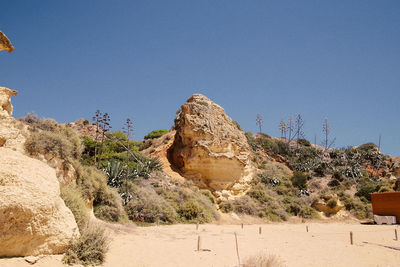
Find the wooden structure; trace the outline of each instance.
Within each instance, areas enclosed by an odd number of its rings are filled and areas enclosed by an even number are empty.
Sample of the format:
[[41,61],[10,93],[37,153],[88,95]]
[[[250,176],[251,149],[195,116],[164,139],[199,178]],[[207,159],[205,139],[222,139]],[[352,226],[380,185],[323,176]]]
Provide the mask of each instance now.
[[395,216],[396,218],[397,223],[399,223],[400,221],[400,192],[385,192],[383,193],[373,193],[371,194],[372,204],[372,210],[374,215],[387,216]]

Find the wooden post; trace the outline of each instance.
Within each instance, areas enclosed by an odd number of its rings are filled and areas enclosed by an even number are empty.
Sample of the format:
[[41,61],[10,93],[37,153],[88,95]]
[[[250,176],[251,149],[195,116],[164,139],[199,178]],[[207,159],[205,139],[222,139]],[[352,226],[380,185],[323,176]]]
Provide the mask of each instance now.
[[235,233],[235,239],[236,249],[238,261],[238,266],[240,266],[240,264],[241,266],[240,261],[239,251],[237,238],[237,234],[235,231],[234,235]]
[[306,232],[309,232],[309,229],[307,224],[306,228]]
[[262,229],[260,225],[259,230],[259,234],[263,233],[262,232]]
[[196,230],[198,230],[199,226],[199,222],[197,222],[196,225]]
[[201,238],[199,234],[197,244],[197,251],[200,251],[201,249]]
[[353,234],[354,233],[350,232],[350,244],[353,245]]
[[393,230],[395,231],[395,240],[398,241],[398,238],[397,229]]
[[242,230],[244,227],[243,222],[241,225]]

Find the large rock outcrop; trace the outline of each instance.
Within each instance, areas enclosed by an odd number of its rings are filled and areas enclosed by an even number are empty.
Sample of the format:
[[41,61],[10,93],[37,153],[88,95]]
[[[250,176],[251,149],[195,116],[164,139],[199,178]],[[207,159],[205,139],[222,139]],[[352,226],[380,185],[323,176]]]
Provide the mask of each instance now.
[[54,254],[63,253],[72,237],[79,236],[79,231],[73,215],[60,197],[59,183],[57,179],[55,170],[39,160],[24,155],[24,143],[28,134],[27,125],[11,117],[13,109],[11,102],[11,96],[18,93],[5,87],[0,87],[0,256],[22,256],[44,254]]
[[21,256],[45,254],[57,254],[65,252],[67,245],[72,238],[79,235],[79,231],[73,215],[70,210],[66,207],[60,196],[59,184],[55,172],[55,170],[38,160],[26,156],[17,151],[6,148],[0,148],[0,257],[5,256]]
[[175,120],[175,128],[176,132],[173,143],[168,152],[168,157],[171,163],[184,177],[192,179],[196,184],[203,188],[208,188],[215,192],[217,196],[223,199],[242,194],[247,190],[249,182],[251,178],[252,169],[249,161],[250,149],[243,131],[239,130],[238,126],[231,118],[227,116],[223,108],[213,102],[203,95],[195,94],[188,99],[186,104],[182,105],[180,112]]
[[7,147],[19,151],[23,152],[24,150],[23,145],[26,139],[23,133],[26,132],[26,127],[20,122],[11,117],[13,111],[13,107],[11,103],[11,96],[17,95],[17,91],[9,89],[4,87],[0,87],[0,147]]

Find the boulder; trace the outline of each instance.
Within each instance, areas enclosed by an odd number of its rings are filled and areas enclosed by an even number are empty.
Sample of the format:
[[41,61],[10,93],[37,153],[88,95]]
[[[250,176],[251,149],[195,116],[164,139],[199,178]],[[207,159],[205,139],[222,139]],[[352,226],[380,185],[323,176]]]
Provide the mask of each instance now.
[[72,238],[79,236],[79,231],[73,215],[60,197],[59,183],[54,170],[43,162],[26,156],[17,151],[2,147],[0,147],[0,257],[19,256],[26,256],[44,254],[59,254],[65,252],[68,244]]
[[244,133],[234,121],[226,115],[224,109],[203,95],[195,94],[188,99],[187,103],[183,104],[180,111],[175,120],[175,127],[176,133],[172,144],[168,151],[168,158],[171,163],[184,177],[192,179],[196,184],[202,188],[207,188],[215,192],[216,195],[222,197],[222,190],[224,197],[243,194],[249,188],[248,184],[252,176],[252,169],[249,158],[250,152],[250,148]]

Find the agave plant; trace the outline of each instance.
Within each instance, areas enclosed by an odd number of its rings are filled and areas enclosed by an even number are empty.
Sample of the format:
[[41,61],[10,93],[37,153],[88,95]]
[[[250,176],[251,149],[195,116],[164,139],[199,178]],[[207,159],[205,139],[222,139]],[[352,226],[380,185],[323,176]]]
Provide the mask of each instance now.
[[114,161],[110,162],[108,162],[106,168],[103,169],[103,171],[107,174],[108,178],[107,184],[112,187],[120,187],[122,184],[123,176],[124,172],[123,167],[122,167],[120,162]]

